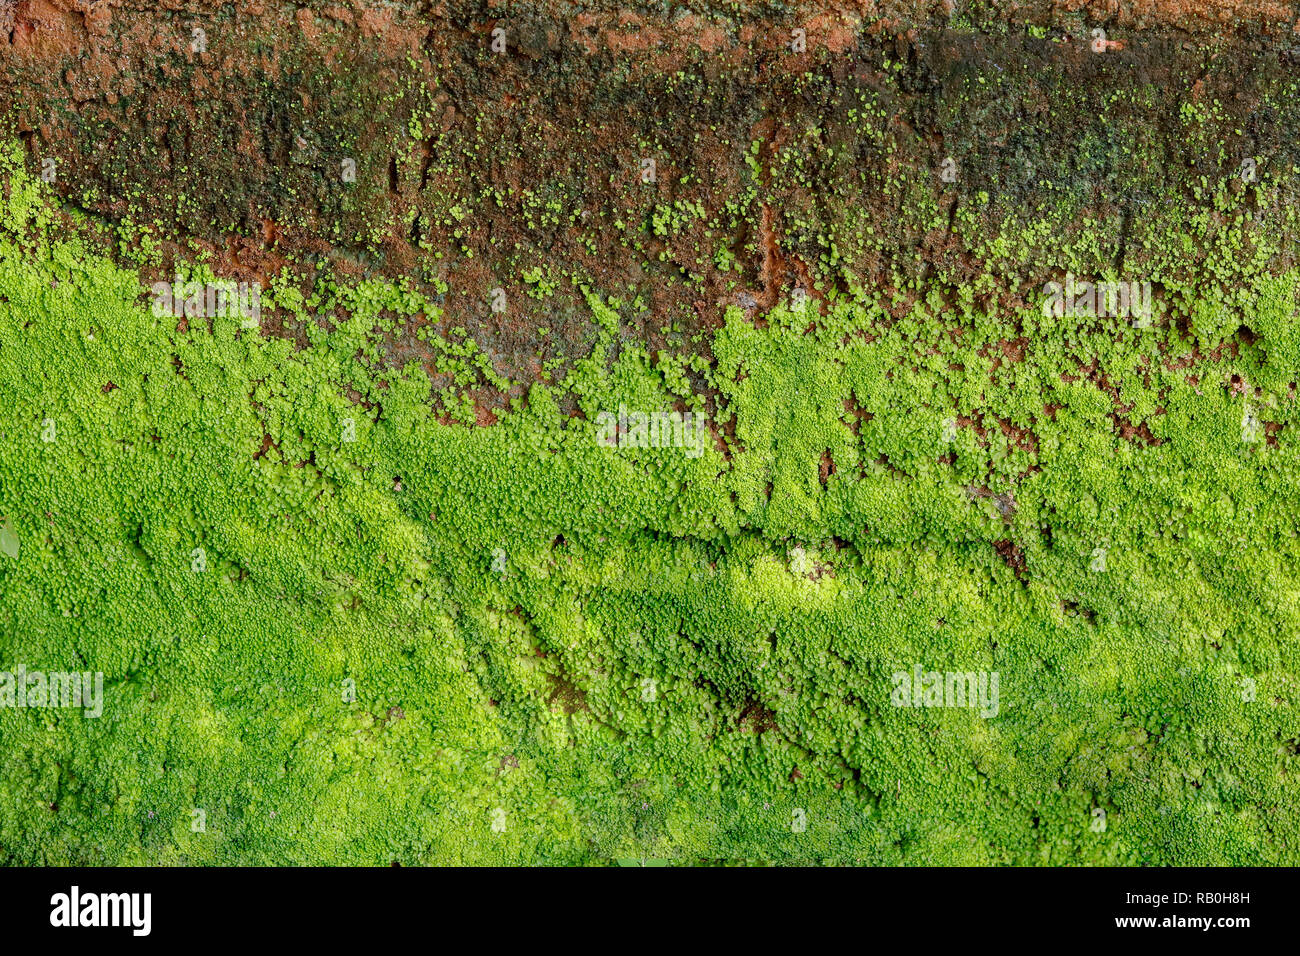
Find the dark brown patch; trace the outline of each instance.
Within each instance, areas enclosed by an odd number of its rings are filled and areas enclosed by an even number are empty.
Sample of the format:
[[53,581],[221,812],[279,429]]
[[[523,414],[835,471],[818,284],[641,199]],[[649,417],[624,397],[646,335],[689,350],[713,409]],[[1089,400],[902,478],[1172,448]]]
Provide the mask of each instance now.
[[994,543],[995,551],[1013,571],[1017,577],[1023,579],[1026,571],[1026,563],[1024,555],[1016,544],[1008,539],[1002,539]]
[[585,692],[563,676],[555,675],[548,675],[552,685],[550,696],[547,701],[547,707],[553,707],[558,704],[566,715],[571,715],[581,711],[590,711],[586,699]]
[[759,701],[750,699],[743,707],[739,716],[738,725],[741,730],[759,735],[769,731],[779,731],[775,713]]

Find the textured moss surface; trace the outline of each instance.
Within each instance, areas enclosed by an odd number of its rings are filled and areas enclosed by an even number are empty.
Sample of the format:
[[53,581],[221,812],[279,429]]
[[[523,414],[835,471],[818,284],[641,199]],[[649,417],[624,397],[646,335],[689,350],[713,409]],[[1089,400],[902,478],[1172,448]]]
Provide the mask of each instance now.
[[[12,863],[569,863],[642,859],[895,863],[1297,863],[1299,464],[1292,425],[1300,345],[1287,252],[1257,220],[1276,187],[1221,178],[1204,200],[1127,239],[1158,288],[1153,322],[1051,316],[1010,292],[1044,268],[1103,276],[1115,227],[1068,201],[1029,220],[1007,213],[1000,234],[953,220],[954,234],[992,263],[986,285],[901,276],[893,299],[858,287],[752,318],[733,308],[704,361],[693,350],[649,352],[626,328],[636,305],[578,286],[597,332],[593,351],[556,380],[533,383],[491,427],[475,427],[475,388],[508,386],[468,338],[422,334],[438,356],[438,383],[421,364],[394,365],[394,336],[437,320],[439,305],[409,287],[318,279],[272,284],[262,308],[304,329],[305,343],[245,331],[236,317],[178,323],[151,314],[146,283],[76,233],[14,149],[5,152],[0,264],[0,668],[103,671],[105,713],[0,708],[0,858]],[[1000,713],[892,707],[891,674],[914,665],[1001,674]],[[701,410],[714,422],[707,449],[604,447],[597,416],[620,406],[648,411]]]

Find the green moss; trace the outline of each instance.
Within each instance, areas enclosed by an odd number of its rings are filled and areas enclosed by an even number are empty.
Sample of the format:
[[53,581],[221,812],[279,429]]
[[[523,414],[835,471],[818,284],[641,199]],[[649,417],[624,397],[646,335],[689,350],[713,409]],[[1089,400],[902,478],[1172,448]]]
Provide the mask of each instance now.
[[[398,322],[438,313],[420,294],[392,284],[276,281],[266,305],[304,323],[310,347],[241,332],[233,319],[176,327],[152,316],[141,280],[62,234],[58,212],[7,152],[0,262],[0,668],[103,671],[106,701],[98,720],[73,711],[1,708],[0,841],[6,861],[58,863],[568,863],[643,858],[970,864],[1295,863],[1299,494],[1294,419],[1296,273],[1273,274],[1259,229],[1189,216],[1183,232],[1147,236],[1162,285],[1156,323],[1142,330],[1116,320],[1046,319],[1037,301],[1008,304],[935,276],[901,309],[857,291],[817,309],[775,309],[756,325],[735,309],[711,341],[711,364],[625,342],[615,304],[582,287],[601,337],[559,382],[535,385],[493,428],[472,427],[475,387],[508,387],[475,344],[425,333],[452,385],[436,389],[422,366],[389,367],[384,343]],[[609,448],[596,441],[601,411],[668,411],[679,399],[710,414],[715,432],[697,458],[676,447]],[[892,707],[891,675],[918,662],[931,669],[1000,673],[1000,713]],[[1060,229],[1056,210],[991,238],[982,254],[1014,274]],[[1060,269],[1087,270],[1100,227],[1057,249]],[[1241,421],[1249,401],[1271,440],[1246,440]],[[1194,274],[1183,242],[1199,234]]]

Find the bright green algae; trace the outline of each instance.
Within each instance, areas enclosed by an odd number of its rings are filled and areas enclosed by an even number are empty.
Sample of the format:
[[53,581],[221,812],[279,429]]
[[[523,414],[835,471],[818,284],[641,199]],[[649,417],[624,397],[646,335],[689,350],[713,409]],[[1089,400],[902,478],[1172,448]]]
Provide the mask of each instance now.
[[[639,859],[936,864],[1297,863],[1297,522],[1295,273],[1273,275],[1233,231],[1212,250],[1168,236],[1171,257],[1203,256],[1204,287],[1164,286],[1155,326],[1043,316],[1036,303],[999,315],[927,288],[901,320],[866,302],[835,301],[824,316],[778,308],[756,326],[734,311],[712,343],[718,429],[735,437],[693,459],[678,448],[610,449],[595,441],[599,411],[667,408],[690,393],[678,363],[620,340],[618,312],[591,291],[600,344],[559,383],[537,385],[494,427],[470,427],[468,385],[490,371],[471,345],[441,344],[458,387],[434,393],[423,368],[385,368],[383,342],[397,315],[429,311],[421,297],[377,285],[333,293],[334,327],[312,329],[310,347],[242,331],[237,318],[177,324],[151,315],[140,280],[64,234],[45,194],[8,156],[0,255],[0,514],[19,554],[0,553],[0,668],[103,671],[105,712],[0,708],[0,857],[12,863],[569,863]],[[1000,713],[891,707],[890,674],[912,668],[1000,672]],[[1245,402],[1267,426],[1257,442],[1242,440]],[[275,306],[306,309],[284,288]]]

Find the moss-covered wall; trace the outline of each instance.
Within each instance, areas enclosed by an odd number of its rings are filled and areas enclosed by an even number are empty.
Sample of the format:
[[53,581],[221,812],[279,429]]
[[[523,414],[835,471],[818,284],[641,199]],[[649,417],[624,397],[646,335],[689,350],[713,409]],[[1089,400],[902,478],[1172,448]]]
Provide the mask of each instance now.
[[[1211,12],[1028,9],[1014,24],[985,7],[883,11],[803,5],[658,12],[591,4],[490,16],[488,9],[244,4],[74,17],[57,3],[23,6],[0,57],[0,649],[0,670],[103,672],[103,712],[0,706],[0,860],[11,863],[560,863],[644,860],[909,864],[1296,864],[1300,619],[1296,289],[1296,90],[1285,10],[1235,26]],[[997,708],[897,706],[897,677],[914,669],[999,676]],[[259,317],[154,309],[153,282],[253,281],[262,291]],[[1074,282],[1145,283],[1151,315],[1080,308]],[[703,440],[636,440],[639,413],[703,416]],[[808,51],[789,51],[791,22],[807,31]],[[206,51],[190,48],[192,19],[205,23]],[[507,53],[490,51],[495,24],[507,29]]]
[[[679,366],[626,343],[610,361],[621,315],[589,292],[600,342],[561,382],[537,385],[491,428],[448,422],[423,367],[382,364],[389,330],[437,307],[391,287],[322,286],[322,301],[345,315],[304,348],[242,329],[236,317],[188,324],[153,316],[141,281],[63,233],[46,193],[9,154],[0,274],[0,511],[18,554],[0,556],[5,663],[105,672],[104,714],[0,708],[6,760],[0,783],[4,857],[21,862],[562,862],[642,857],[890,862],[1295,862],[1297,459],[1294,438],[1294,273],[1274,276],[1233,257],[1249,229],[1232,230],[1205,261],[1238,275],[1238,292],[1214,305],[1171,285],[1150,328],[926,302],[896,320],[878,306],[843,301],[823,316],[778,307],[756,325],[734,310],[712,344],[720,431],[703,454],[601,445],[595,419],[609,408],[669,409],[683,397]],[[890,674],[913,667],[1000,673],[1000,713],[893,707]],[[1206,336],[1193,371],[1180,323]],[[1267,427],[1242,432],[1247,401]],[[1013,361],[1003,351],[1013,332],[1028,340]],[[1143,420],[1150,438],[1124,433]]]

